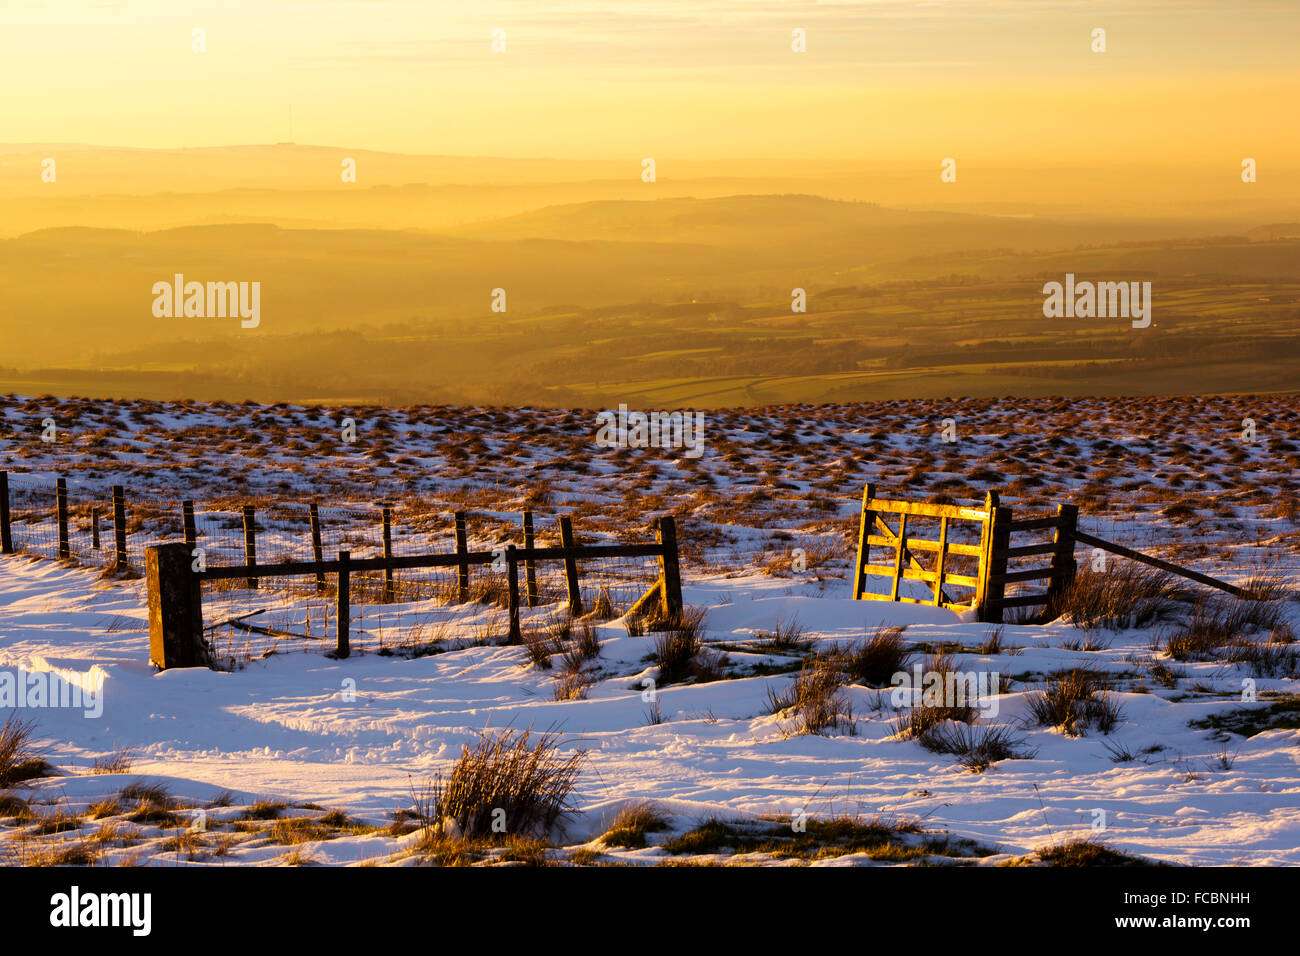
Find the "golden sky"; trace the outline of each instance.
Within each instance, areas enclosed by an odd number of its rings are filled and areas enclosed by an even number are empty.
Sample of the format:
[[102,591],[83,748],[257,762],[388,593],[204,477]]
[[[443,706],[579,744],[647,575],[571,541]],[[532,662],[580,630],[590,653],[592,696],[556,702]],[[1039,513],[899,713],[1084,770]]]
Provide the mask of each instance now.
[[[1118,3],[1051,0],[866,0],[862,2],[744,2],[737,0],[198,0],[4,0],[0,8],[0,142],[175,147],[288,141],[418,153],[582,158],[634,156],[880,158],[959,156],[1026,164],[1091,159],[1237,165],[1243,155],[1290,167],[1300,151],[1295,121],[1300,3],[1295,0],[1127,0]],[[1106,53],[1091,52],[1093,28],[1106,29]],[[791,51],[794,29],[806,30],[807,53]],[[207,52],[192,51],[194,29],[205,30]],[[491,50],[493,29],[505,30],[505,52]]]

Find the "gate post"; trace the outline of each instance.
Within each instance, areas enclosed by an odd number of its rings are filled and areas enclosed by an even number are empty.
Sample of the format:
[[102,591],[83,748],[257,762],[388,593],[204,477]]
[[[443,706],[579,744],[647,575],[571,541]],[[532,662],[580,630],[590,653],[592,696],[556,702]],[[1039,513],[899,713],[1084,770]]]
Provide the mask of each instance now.
[[1054,602],[1073,583],[1077,570],[1077,564],[1074,558],[1075,534],[1077,530],[1078,510],[1076,505],[1062,504],[1057,507],[1058,524],[1054,532],[1053,541],[1055,548],[1052,553],[1050,565],[1052,576],[1049,580],[1045,612],[1050,610]]
[[13,547],[11,531],[10,497],[7,471],[0,471],[0,553],[7,554],[13,554]]
[[200,579],[192,571],[190,550],[184,542],[157,545],[146,548],[146,577],[147,581],[151,663],[163,670],[178,667],[210,666],[210,657],[203,632]]

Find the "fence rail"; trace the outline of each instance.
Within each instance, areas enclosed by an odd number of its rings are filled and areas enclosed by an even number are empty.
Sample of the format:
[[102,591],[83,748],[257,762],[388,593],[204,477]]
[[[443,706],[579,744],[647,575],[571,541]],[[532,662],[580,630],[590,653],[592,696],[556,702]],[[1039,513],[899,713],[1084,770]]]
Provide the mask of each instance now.
[[[577,617],[583,613],[579,562],[613,558],[650,557],[659,559],[659,579],[634,605],[629,613],[642,614],[654,603],[667,621],[679,616],[683,608],[675,521],[670,515],[655,519],[656,542],[652,544],[579,545],[575,541],[569,517],[560,517],[563,546],[518,548],[512,544],[502,549],[469,551],[463,513],[457,513],[456,552],[399,556],[391,555],[391,537],[385,536],[385,557],[355,559],[344,549],[332,560],[257,564],[251,547],[247,564],[194,569],[189,542],[158,544],[147,549],[146,572],[149,601],[151,661],[161,669],[210,664],[204,637],[201,582],[244,578],[250,581],[281,577],[313,576],[319,582],[326,574],[336,576],[335,658],[350,656],[351,575],[358,572],[384,572],[386,587],[391,587],[393,570],[457,567],[462,601],[468,600],[471,568],[504,560],[508,584],[509,642],[521,641],[520,606],[526,598],[528,606],[536,606],[538,599],[535,581],[523,596],[519,586],[519,564],[529,568],[548,561],[564,563],[569,613]],[[525,514],[531,538],[532,514]]]

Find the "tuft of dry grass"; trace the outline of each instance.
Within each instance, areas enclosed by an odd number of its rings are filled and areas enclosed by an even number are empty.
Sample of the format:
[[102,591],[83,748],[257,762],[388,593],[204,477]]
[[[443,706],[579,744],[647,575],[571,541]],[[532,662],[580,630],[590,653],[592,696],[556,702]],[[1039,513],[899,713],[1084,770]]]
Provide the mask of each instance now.
[[856,732],[851,703],[843,693],[844,675],[836,658],[828,656],[815,656],[806,661],[784,694],[778,695],[768,688],[768,712],[774,714],[789,714],[794,723],[783,730],[787,736],[807,734],[824,735],[840,729],[851,736]]
[[1146,626],[1171,617],[1183,606],[1194,601],[1196,594],[1175,575],[1134,562],[1116,561],[1109,564],[1106,571],[1098,572],[1082,567],[1070,584],[1057,595],[1043,613],[1045,620],[1068,616],[1072,625],[1080,628],[1117,630]]
[[649,801],[640,801],[624,807],[615,818],[608,830],[599,838],[604,845],[638,849],[647,847],[647,834],[667,830],[669,823],[668,815]]
[[490,838],[503,832],[516,836],[544,835],[571,809],[568,802],[586,752],[579,751],[563,756],[559,733],[549,732],[534,736],[530,730],[507,729],[494,733],[482,733],[476,745],[465,745],[459,758],[446,775],[438,774],[416,795],[417,814],[429,836],[442,836],[450,823],[458,836],[468,839]]
[[907,670],[913,654],[902,639],[907,626],[889,626],[879,625],[867,638],[852,645],[841,653],[842,666],[852,682],[872,687],[888,687],[894,675]]
[[27,780],[49,775],[52,769],[32,744],[32,738],[35,731],[35,722],[23,721],[11,715],[0,728],[0,787],[5,787]]
[[1122,710],[1111,694],[1102,692],[1098,674],[1081,668],[1075,668],[1060,673],[1050,680],[1046,689],[1030,696],[1027,705],[1031,716],[1040,727],[1058,727],[1069,736],[1080,736],[1090,728],[1094,728],[1104,734],[1109,734],[1122,720]]

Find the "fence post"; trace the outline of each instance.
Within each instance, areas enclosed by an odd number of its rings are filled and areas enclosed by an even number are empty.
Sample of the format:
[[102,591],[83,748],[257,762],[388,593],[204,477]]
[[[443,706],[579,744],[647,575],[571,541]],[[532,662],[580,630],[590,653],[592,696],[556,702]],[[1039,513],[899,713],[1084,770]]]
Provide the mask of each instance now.
[[578,617],[582,615],[583,609],[578,572],[574,550],[576,546],[570,517],[562,515],[559,519],[562,546],[565,551],[564,559],[569,613],[571,617]]
[[337,576],[336,599],[336,658],[347,658],[350,654],[350,574],[349,567],[350,551],[339,551],[338,555],[339,569]]
[[[321,527],[317,502],[313,502],[309,506],[310,523],[313,554],[314,560],[318,566],[323,563],[323,551]],[[316,573],[316,587],[318,593],[324,593],[327,589],[326,575],[319,568]]]
[[869,552],[870,548],[868,539],[874,527],[875,517],[875,512],[868,508],[868,502],[875,497],[875,483],[866,483],[863,494],[856,566],[853,577],[853,587],[852,596],[853,600],[859,600],[864,589],[866,576],[863,570],[864,566],[869,562]]
[[0,471],[0,553],[7,554],[13,554],[9,487],[7,471]]
[[1053,536],[1054,549],[1051,558],[1050,567],[1052,574],[1048,584],[1046,612],[1072,582],[1078,569],[1074,558],[1075,534],[1077,529],[1078,509],[1076,505],[1062,504],[1057,507],[1058,523]]
[[506,553],[508,585],[509,635],[509,644],[521,644],[519,585],[517,554],[515,546],[512,544],[507,546]]
[[56,509],[58,533],[58,558],[67,560],[71,557],[68,526],[68,498],[66,478],[61,476],[56,479]]
[[91,521],[92,549],[97,550],[101,549],[100,526],[99,506],[91,506]]
[[466,556],[468,551],[467,542],[466,517],[463,511],[454,512],[456,550],[461,559],[458,565],[458,601],[463,604],[469,600],[469,580],[470,570]]
[[661,591],[661,608],[665,620],[672,621],[679,619],[683,609],[678,548],[675,526],[675,519],[670,515],[659,517],[655,524],[656,542],[661,546],[660,565],[662,586]]
[[123,572],[128,569],[127,540],[127,534],[125,512],[125,490],[123,485],[113,485],[112,490],[115,539],[115,558],[114,571]]
[[[531,557],[526,557],[524,562],[525,570],[525,583],[527,595],[528,607],[538,606],[539,598],[536,575],[535,562]],[[525,511],[523,515],[524,547],[529,553],[533,549],[535,540],[534,534],[533,515],[532,511]]]
[[[392,505],[388,503],[381,504],[382,512],[382,530],[383,556],[387,561],[393,557],[392,542]],[[394,597],[394,570],[390,567],[384,567],[384,602],[392,601]]]
[[[255,509],[254,505],[244,505],[242,510],[243,514],[243,524],[245,544],[245,563],[250,567],[256,566],[257,561],[256,554]],[[259,585],[258,579],[251,575],[247,580],[247,586],[251,589],[257,589]]]
[[182,505],[183,530],[185,542],[192,552],[197,546],[197,531],[195,517],[194,504],[192,500],[183,500]]
[[161,669],[180,667],[209,666],[210,658],[203,630],[200,578],[192,572],[190,550],[185,543],[177,542],[146,547],[145,557],[150,637],[150,661]]

